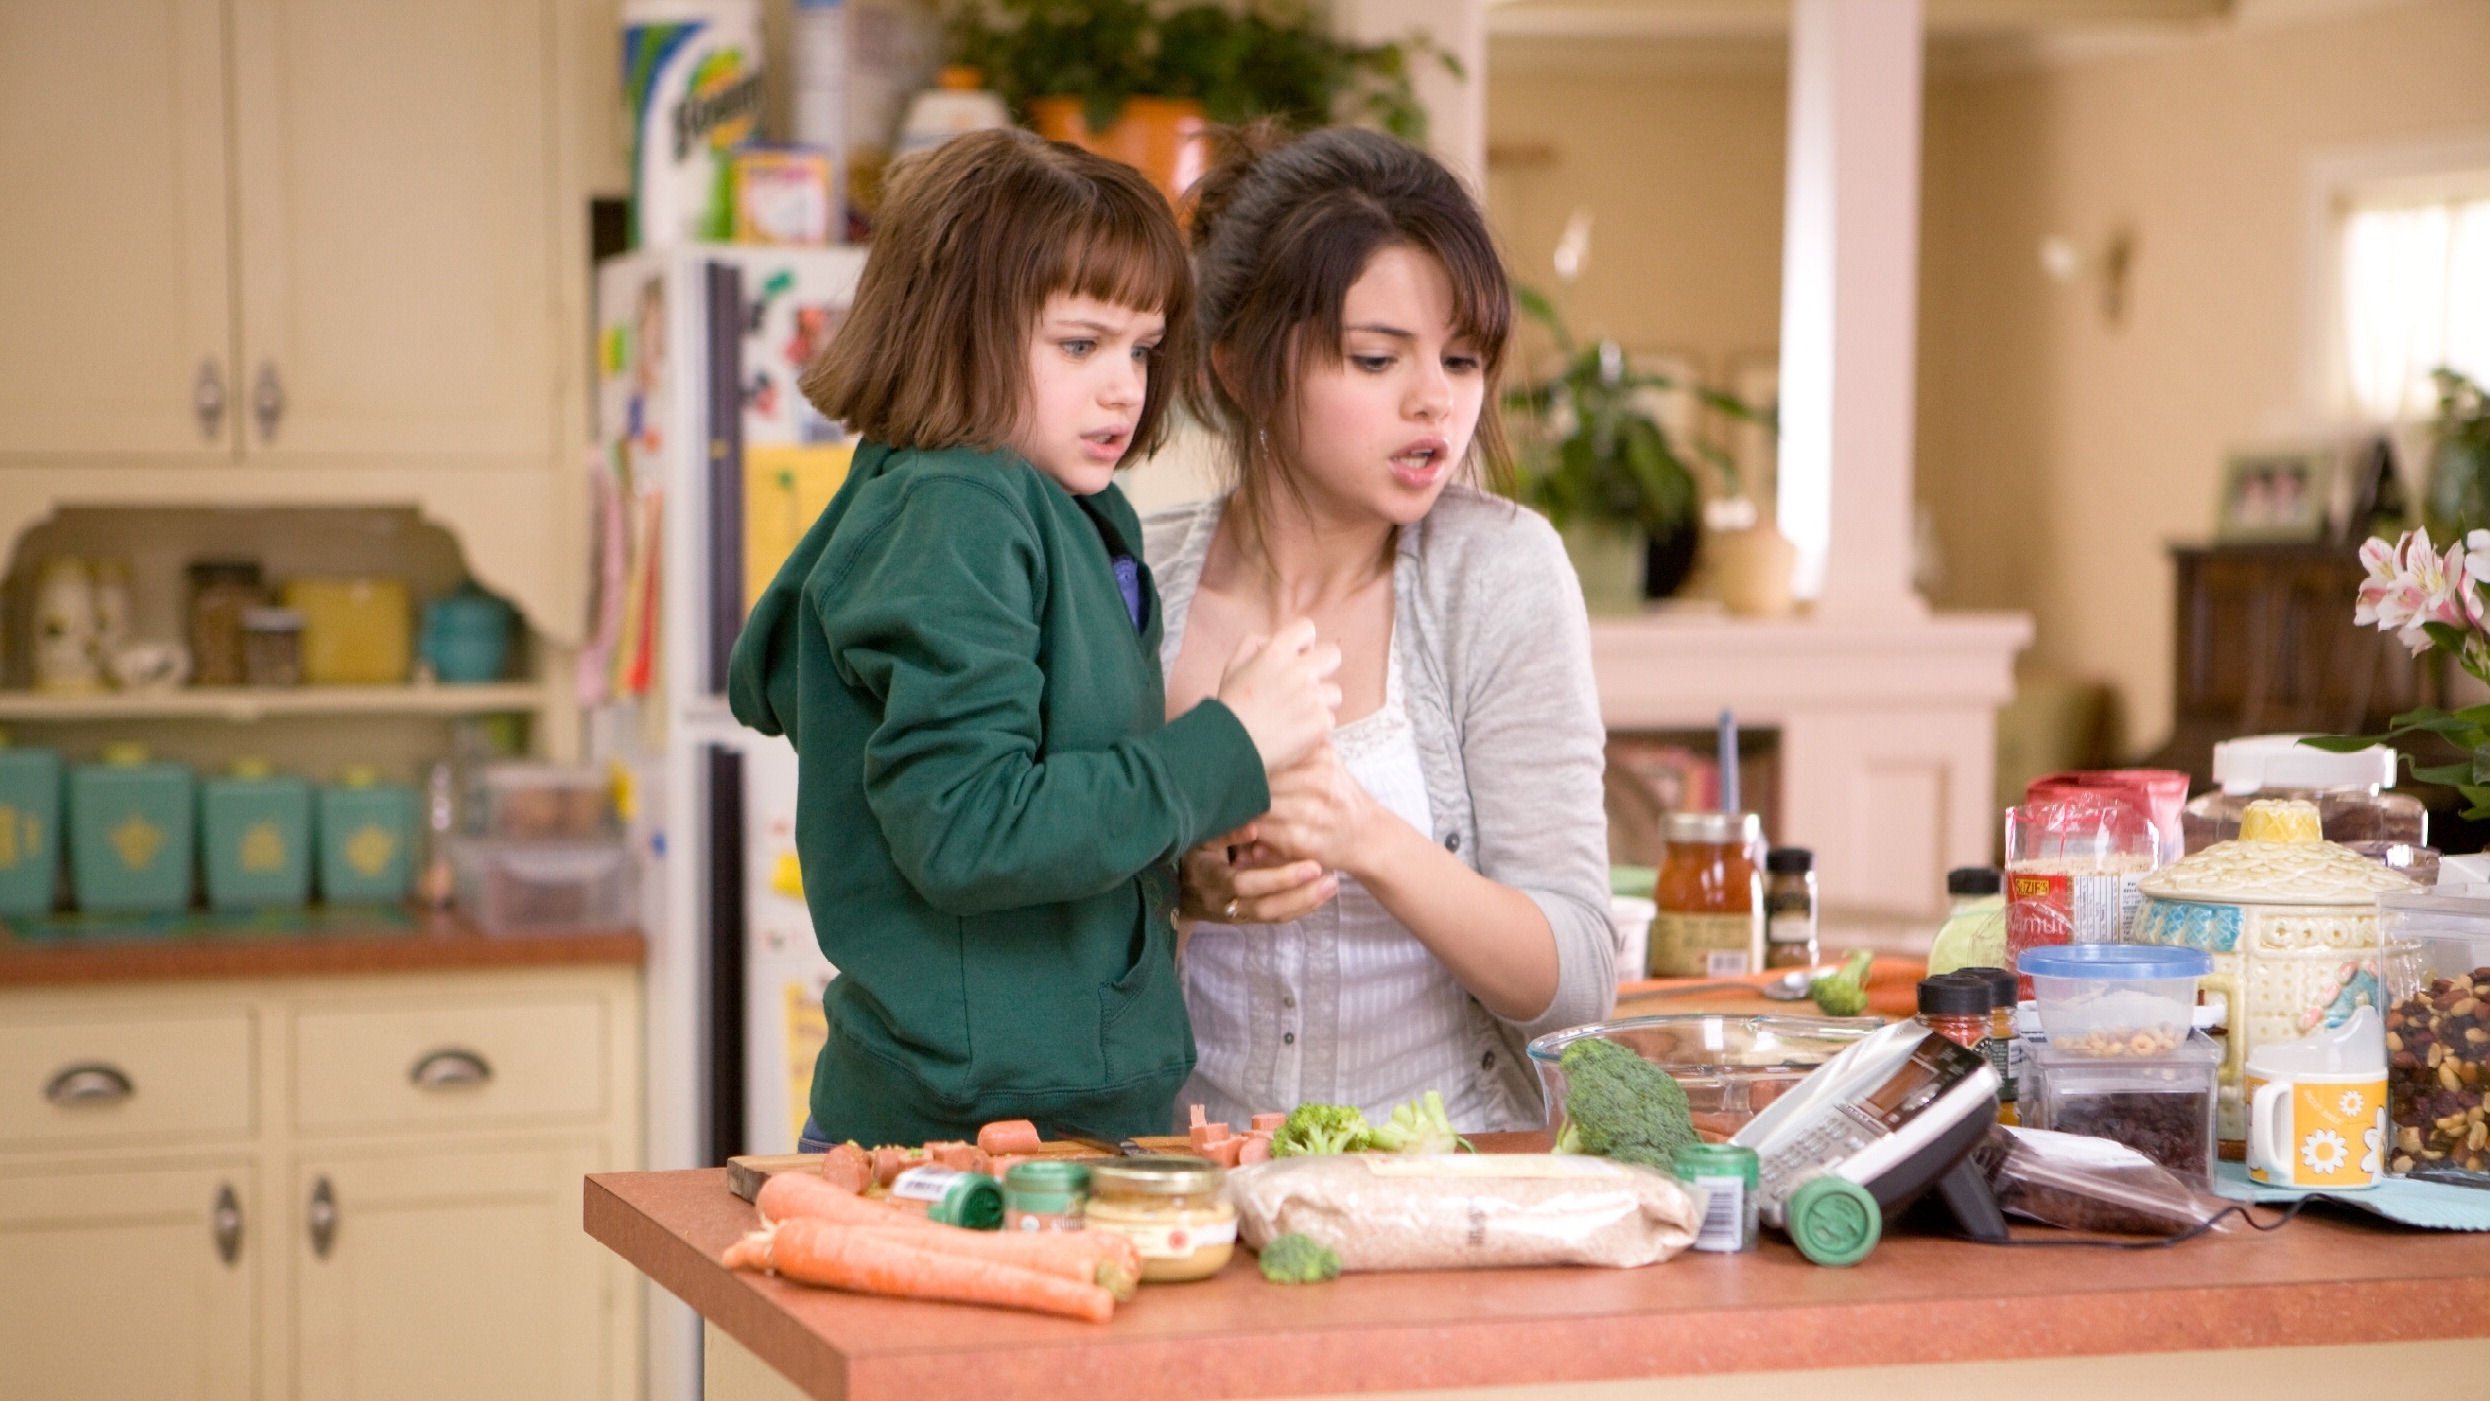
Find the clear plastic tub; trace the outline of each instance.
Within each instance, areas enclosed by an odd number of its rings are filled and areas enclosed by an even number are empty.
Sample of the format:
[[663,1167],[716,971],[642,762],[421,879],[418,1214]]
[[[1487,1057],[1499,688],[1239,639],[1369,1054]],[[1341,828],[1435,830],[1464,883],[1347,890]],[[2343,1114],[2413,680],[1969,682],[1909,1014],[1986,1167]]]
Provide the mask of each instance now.
[[2391,1140],[2385,1169],[2391,1174],[2444,1177],[2478,1186],[2490,1186],[2490,1130],[2484,1126],[2482,1087],[2490,1084],[2490,886],[2459,886],[2460,894],[2387,894],[2379,899]]
[[1560,1060],[1567,1044],[1595,1035],[1622,1045],[1669,1072],[1686,1091],[1696,1127],[1710,1137],[1725,1138],[1834,1055],[1881,1025],[1879,1017],[1840,1019],[1770,1015],[1668,1014],[1626,1018],[1548,1033],[1530,1042],[1528,1053],[1546,1095],[1550,1133],[1561,1129],[1567,1081]]
[[471,831],[475,836],[528,840],[591,840],[617,834],[611,780],[600,769],[531,763],[496,763],[481,770],[475,779]]
[[2211,955],[2200,949],[2160,945],[2076,944],[2029,949],[2021,955],[2018,971],[2031,980],[2038,1017],[2051,1044],[2065,1054],[2106,1058],[2147,1058],[2169,1054],[2185,1042],[2191,1029],[2198,980],[2212,971]]
[[616,928],[631,923],[629,848],[621,841],[514,842],[468,838],[453,844],[457,903],[468,919],[487,933],[532,933],[594,928]]
[[2148,1057],[2111,1060],[2079,1054],[2053,1041],[2038,1044],[2027,1067],[2028,1087],[2019,1104],[2023,1120],[2032,1127],[2111,1140],[2132,1148],[2173,1171],[2201,1181],[2211,1178],[2215,1148],[2216,1090],[2223,1053],[2202,1034],[2181,1039],[2171,1050]]
[[2343,755],[2303,746],[2298,735],[2270,735],[2236,739],[2215,745],[2212,768],[2216,788],[2192,798],[2181,812],[2184,846],[2190,854],[2216,842],[2235,839],[2247,804],[2263,798],[2301,799],[2318,805],[2322,835],[2328,841],[2422,848],[2427,844],[2427,811],[2412,795],[2390,791],[2397,777],[2396,752],[2381,745]]

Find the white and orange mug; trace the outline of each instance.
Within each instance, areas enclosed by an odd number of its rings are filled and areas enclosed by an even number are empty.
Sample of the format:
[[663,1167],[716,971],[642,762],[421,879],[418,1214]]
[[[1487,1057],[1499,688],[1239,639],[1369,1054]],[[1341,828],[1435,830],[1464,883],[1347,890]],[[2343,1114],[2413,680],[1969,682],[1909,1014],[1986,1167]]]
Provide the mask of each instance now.
[[2246,1152],[2249,1177],[2261,1184],[2311,1189],[2355,1190],[2373,1187],[2380,1181],[2387,1141],[2385,1070],[2337,1072],[2259,1070],[2252,1061],[2244,1085],[2249,1118]]

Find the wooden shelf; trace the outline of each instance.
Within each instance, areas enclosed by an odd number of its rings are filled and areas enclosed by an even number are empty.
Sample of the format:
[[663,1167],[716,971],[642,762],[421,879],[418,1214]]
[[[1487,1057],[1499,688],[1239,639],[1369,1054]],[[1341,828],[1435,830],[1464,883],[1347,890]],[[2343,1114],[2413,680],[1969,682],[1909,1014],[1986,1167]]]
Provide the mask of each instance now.
[[250,722],[266,718],[329,715],[405,715],[460,716],[531,712],[545,707],[552,693],[544,684],[525,682],[462,685],[251,687],[184,688],[159,692],[62,694],[0,690],[0,721],[26,722],[143,719],[196,719]]

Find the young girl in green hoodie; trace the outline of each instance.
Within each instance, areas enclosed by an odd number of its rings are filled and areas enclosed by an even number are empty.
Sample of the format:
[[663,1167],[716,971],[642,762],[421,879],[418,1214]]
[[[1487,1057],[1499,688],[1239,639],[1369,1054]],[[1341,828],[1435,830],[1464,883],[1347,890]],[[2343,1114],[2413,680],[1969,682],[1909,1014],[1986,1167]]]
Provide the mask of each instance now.
[[815,1070],[806,1140],[897,1144],[968,1136],[991,1119],[1030,1118],[1045,1131],[1114,1137],[1162,1130],[1195,1055],[1174,964],[1175,859],[1190,846],[1238,827],[1270,805],[1266,775],[1308,754],[1331,729],[1338,655],[1301,620],[1237,647],[1213,696],[1169,721],[1158,659],[1162,623],[1135,516],[1111,477],[1127,454],[1159,442],[1166,404],[1190,369],[1192,295],[1183,242],[1163,199],[1130,168],[1016,131],[957,138],[897,170],[849,318],[802,384],[813,404],[862,435],[848,478],[757,603],[731,658],[730,701],[740,722],[793,741],[800,759],[796,845],[818,942],[837,972],[824,997],[830,1035]]

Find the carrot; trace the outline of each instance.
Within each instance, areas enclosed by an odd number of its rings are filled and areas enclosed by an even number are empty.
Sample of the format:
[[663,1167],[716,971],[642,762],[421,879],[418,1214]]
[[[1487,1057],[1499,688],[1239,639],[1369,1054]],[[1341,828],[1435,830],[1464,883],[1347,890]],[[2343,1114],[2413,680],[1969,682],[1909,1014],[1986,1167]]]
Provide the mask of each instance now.
[[987,1123],[978,1130],[976,1145],[991,1155],[1027,1154],[1036,1152],[1041,1141],[1038,1130],[1032,1121],[1024,1118]]
[[919,1247],[912,1239],[887,1232],[851,1229],[822,1220],[800,1218],[780,1222],[729,1248],[725,1259],[731,1268],[761,1268],[797,1281],[861,1293],[1015,1308],[1102,1323],[1111,1319],[1116,1299],[1105,1289],[1014,1265],[953,1255]]
[[[1131,1299],[1139,1275],[1137,1254],[1123,1237],[1089,1232],[990,1232],[948,1228],[928,1232],[881,1226],[852,1226],[849,1231],[889,1235],[914,1247],[947,1255],[1011,1265],[1108,1289],[1120,1301]],[[1120,1252],[1107,1244],[1109,1240],[1126,1248]]]
[[938,1224],[846,1190],[813,1174],[798,1172],[772,1173],[756,1195],[755,1204],[765,1221],[776,1222],[799,1218],[833,1220],[852,1224],[900,1226],[922,1229]]

